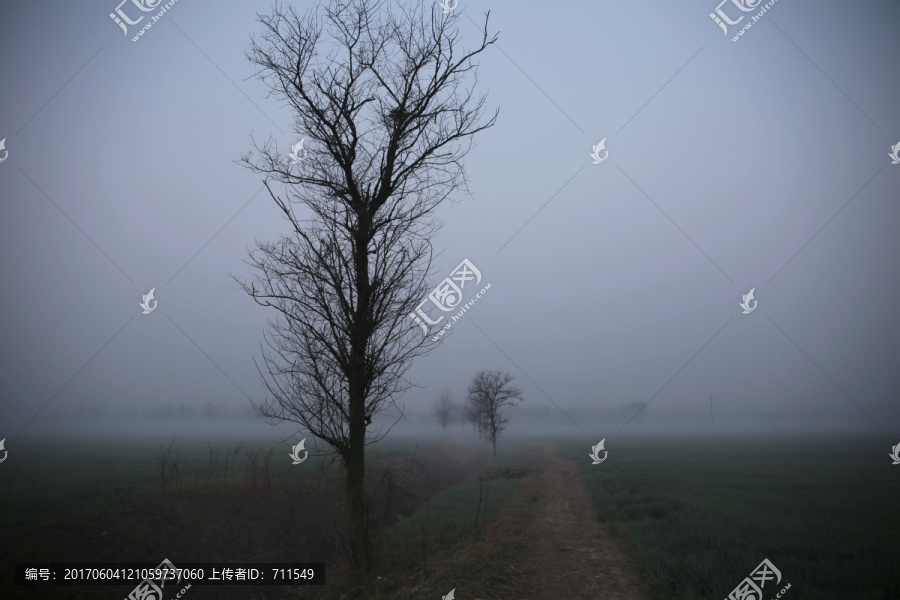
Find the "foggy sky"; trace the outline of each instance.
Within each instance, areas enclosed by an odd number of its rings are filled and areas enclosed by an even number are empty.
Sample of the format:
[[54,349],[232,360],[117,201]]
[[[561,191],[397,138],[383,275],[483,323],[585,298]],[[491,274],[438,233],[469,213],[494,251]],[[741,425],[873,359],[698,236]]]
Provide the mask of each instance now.
[[[493,367],[513,372],[529,406],[553,408],[564,422],[566,407],[615,407],[647,401],[647,418],[665,426],[708,417],[710,393],[718,414],[765,416],[787,430],[819,415],[842,427],[895,433],[900,424],[897,315],[900,169],[887,155],[900,138],[900,7],[888,0],[854,3],[779,0],[736,44],[709,17],[717,1],[661,2],[459,2],[461,30],[468,45],[476,43],[482,13],[488,9],[500,43],[480,56],[479,86],[501,113],[496,126],[479,135],[466,161],[471,195],[460,189],[441,209],[434,284],[468,258],[492,288],[461,318],[437,350],[415,363],[408,376],[419,385],[397,401],[413,411],[425,411],[443,387],[461,397],[476,370]],[[270,311],[256,305],[231,279],[254,274],[244,261],[257,240],[274,240],[288,230],[257,176],[234,163],[258,141],[272,137],[285,153],[297,140],[290,112],[268,97],[243,54],[271,3],[180,0],[135,44],[109,17],[117,1],[5,3],[0,8],[0,134],[10,155],[0,166],[0,242],[4,258],[0,321],[0,438],[39,433],[49,418],[89,405],[146,410],[157,406],[222,404],[239,410],[266,397],[253,364]],[[145,316],[137,304],[152,287],[159,307]],[[605,137],[608,160],[592,165],[591,147]],[[738,304],[752,287],[759,307],[745,316]]]

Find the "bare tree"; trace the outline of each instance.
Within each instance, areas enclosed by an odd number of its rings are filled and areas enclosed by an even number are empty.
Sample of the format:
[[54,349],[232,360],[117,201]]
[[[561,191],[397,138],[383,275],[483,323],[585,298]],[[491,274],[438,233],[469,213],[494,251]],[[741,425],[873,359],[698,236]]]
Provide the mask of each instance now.
[[438,423],[444,432],[452,421],[457,409],[456,405],[453,399],[452,393],[448,390],[443,390],[433,406],[433,413]]
[[461,413],[461,423],[471,423],[474,432],[478,431],[479,416],[474,407],[468,400],[468,397],[466,401],[463,405]]
[[[462,161],[477,133],[493,125],[498,113],[484,119],[485,97],[475,95],[477,63],[473,60],[498,39],[488,34],[488,16],[475,48],[461,52],[456,13],[442,14],[435,2],[420,0],[411,7],[375,0],[331,0],[302,16],[278,3],[270,15],[257,18],[263,27],[261,39],[254,38],[247,56],[272,94],[294,111],[294,131],[304,144],[289,157],[271,139],[241,163],[264,176],[266,188],[292,230],[277,242],[258,242],[249,263],[259,271],[253,282],[238,281],[259,305],[275,308],[262,351],[263,368],[256,364],[270,397],[254,407],[259,417],[300,424],[336,453],[345,472],[349,511],[350,557],[360,579],[371,567],[371,545],[365,496],[365,447],[387,433],[367,431],[373,416],[387,408],[411,384],[404,377],[413,359],[434,347],[409,316],[427,295],[432,253],[431,239],[439,226],[433,212],[466,179]],[[284,185],[283,197],[271,189],[271,180]]]
[[500,409],[505,406],[512,406],[517,401],[522,401],[522,392],[510,384],[514,378],[511,374],[498,371],[482,370],[477,373],[468,389],[466,413],[476,428],[492,442],[494,455],[496,456],[496,443],[497,435],[504,429],[508,420],[501,414]]

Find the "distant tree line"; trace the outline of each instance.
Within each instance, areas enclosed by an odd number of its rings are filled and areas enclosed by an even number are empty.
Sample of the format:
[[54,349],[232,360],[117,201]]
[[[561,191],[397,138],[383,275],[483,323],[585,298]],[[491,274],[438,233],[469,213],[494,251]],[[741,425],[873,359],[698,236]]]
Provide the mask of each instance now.
[[204,405],[194,405],[183,403],[169,403],[153,406],[139,408],[127,407],[118,407],[112,408],[106,405],[96,404],[81,404],[70,410],[49,415],[41,415],[41,419],[67,421],[108,419],[125,420],[134,420],[147,418],[154,419],[181,420],[206,419],[212,420],[225,419],[255,419],[256,415],[252,407],[244,406],[233,406],[222,403],[209,402]]

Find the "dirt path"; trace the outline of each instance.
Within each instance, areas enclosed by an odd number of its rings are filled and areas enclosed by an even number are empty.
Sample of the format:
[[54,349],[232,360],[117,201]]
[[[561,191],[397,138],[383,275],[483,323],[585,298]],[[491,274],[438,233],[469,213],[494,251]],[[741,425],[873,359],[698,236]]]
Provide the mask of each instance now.
[[624,541],[609,534],[606,526],[598,522],[590,494],[573,462],[556,459],[550,446],[542,446],[539,451],[534,474],[522,480],[517,494],[524,502],[520,503],[505,516],[522,549],[517,564],[510,566],[516,570],[520,582],[516,596],[517,600],[602,599],[633,600],[648,600],[649,596],[642,584],[636,567],[628,554]]

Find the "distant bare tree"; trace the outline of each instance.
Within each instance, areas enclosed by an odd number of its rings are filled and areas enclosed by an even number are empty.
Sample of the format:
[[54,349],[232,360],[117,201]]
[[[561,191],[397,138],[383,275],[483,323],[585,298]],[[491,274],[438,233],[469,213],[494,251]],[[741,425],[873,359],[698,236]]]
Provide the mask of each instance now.
[[457,409],[456,405],[453,399],[452,393],[448,390],[443,390],[439,396],[433,407],[433,414],[444,432],[452,421]]
[[467,396],[465,414],[477,429],[481,433],[492,442],[494,455],[496,456],[496,441],[498,433],[505,429],[505,424],[509,421],[499,412],[502,407],[515,405],[515,401],[522,401],[522,392],[511,384],[514,378],[511,374],[499,371],[482,370],[477,373],[469,387]]
[[461,412],[461,423],[469,423],[473,426],[473,431],[478,432],[478,425],[479,417],[476,411],[468,400],[463,404]]
[[[411,385],[404,377],[413,360],[434,346],[409,316],[428,294],[436,208],[466,181],[462,162],[477,133],[493,125],[497,117],[482,119],[485,98],[475,94],[477,56],[498,39],[488,33],[488,15],[472,49],[461,51],[456,13],[443,14],[432,0],[397,4],[383,0],[330,0],[300,17],[293,8],[276,4],[271,15],[258,17],[264,32],[247,53],[270,92],[292,110],[297,143],[290,158],[271,141],[256,149],[260,157],[243,156],[243,165],[264,176],[266,189],[292,230],[277,242],[258,242],[249,262],[259,273],[253,282],[238,282],[260,305],[276,309],[275,319],[270,321],[259,371],[270,398],[254,407],[259,417],[298,423],[338,454],[345,473],[349,515],[349,552],[356,578],[364,579],[372,564],[368,509],[364,494],[365,446],[384,436],[367,432],[371,421]],[[270,186],[270,179],[285,185],[286,196],[278,196]]]

